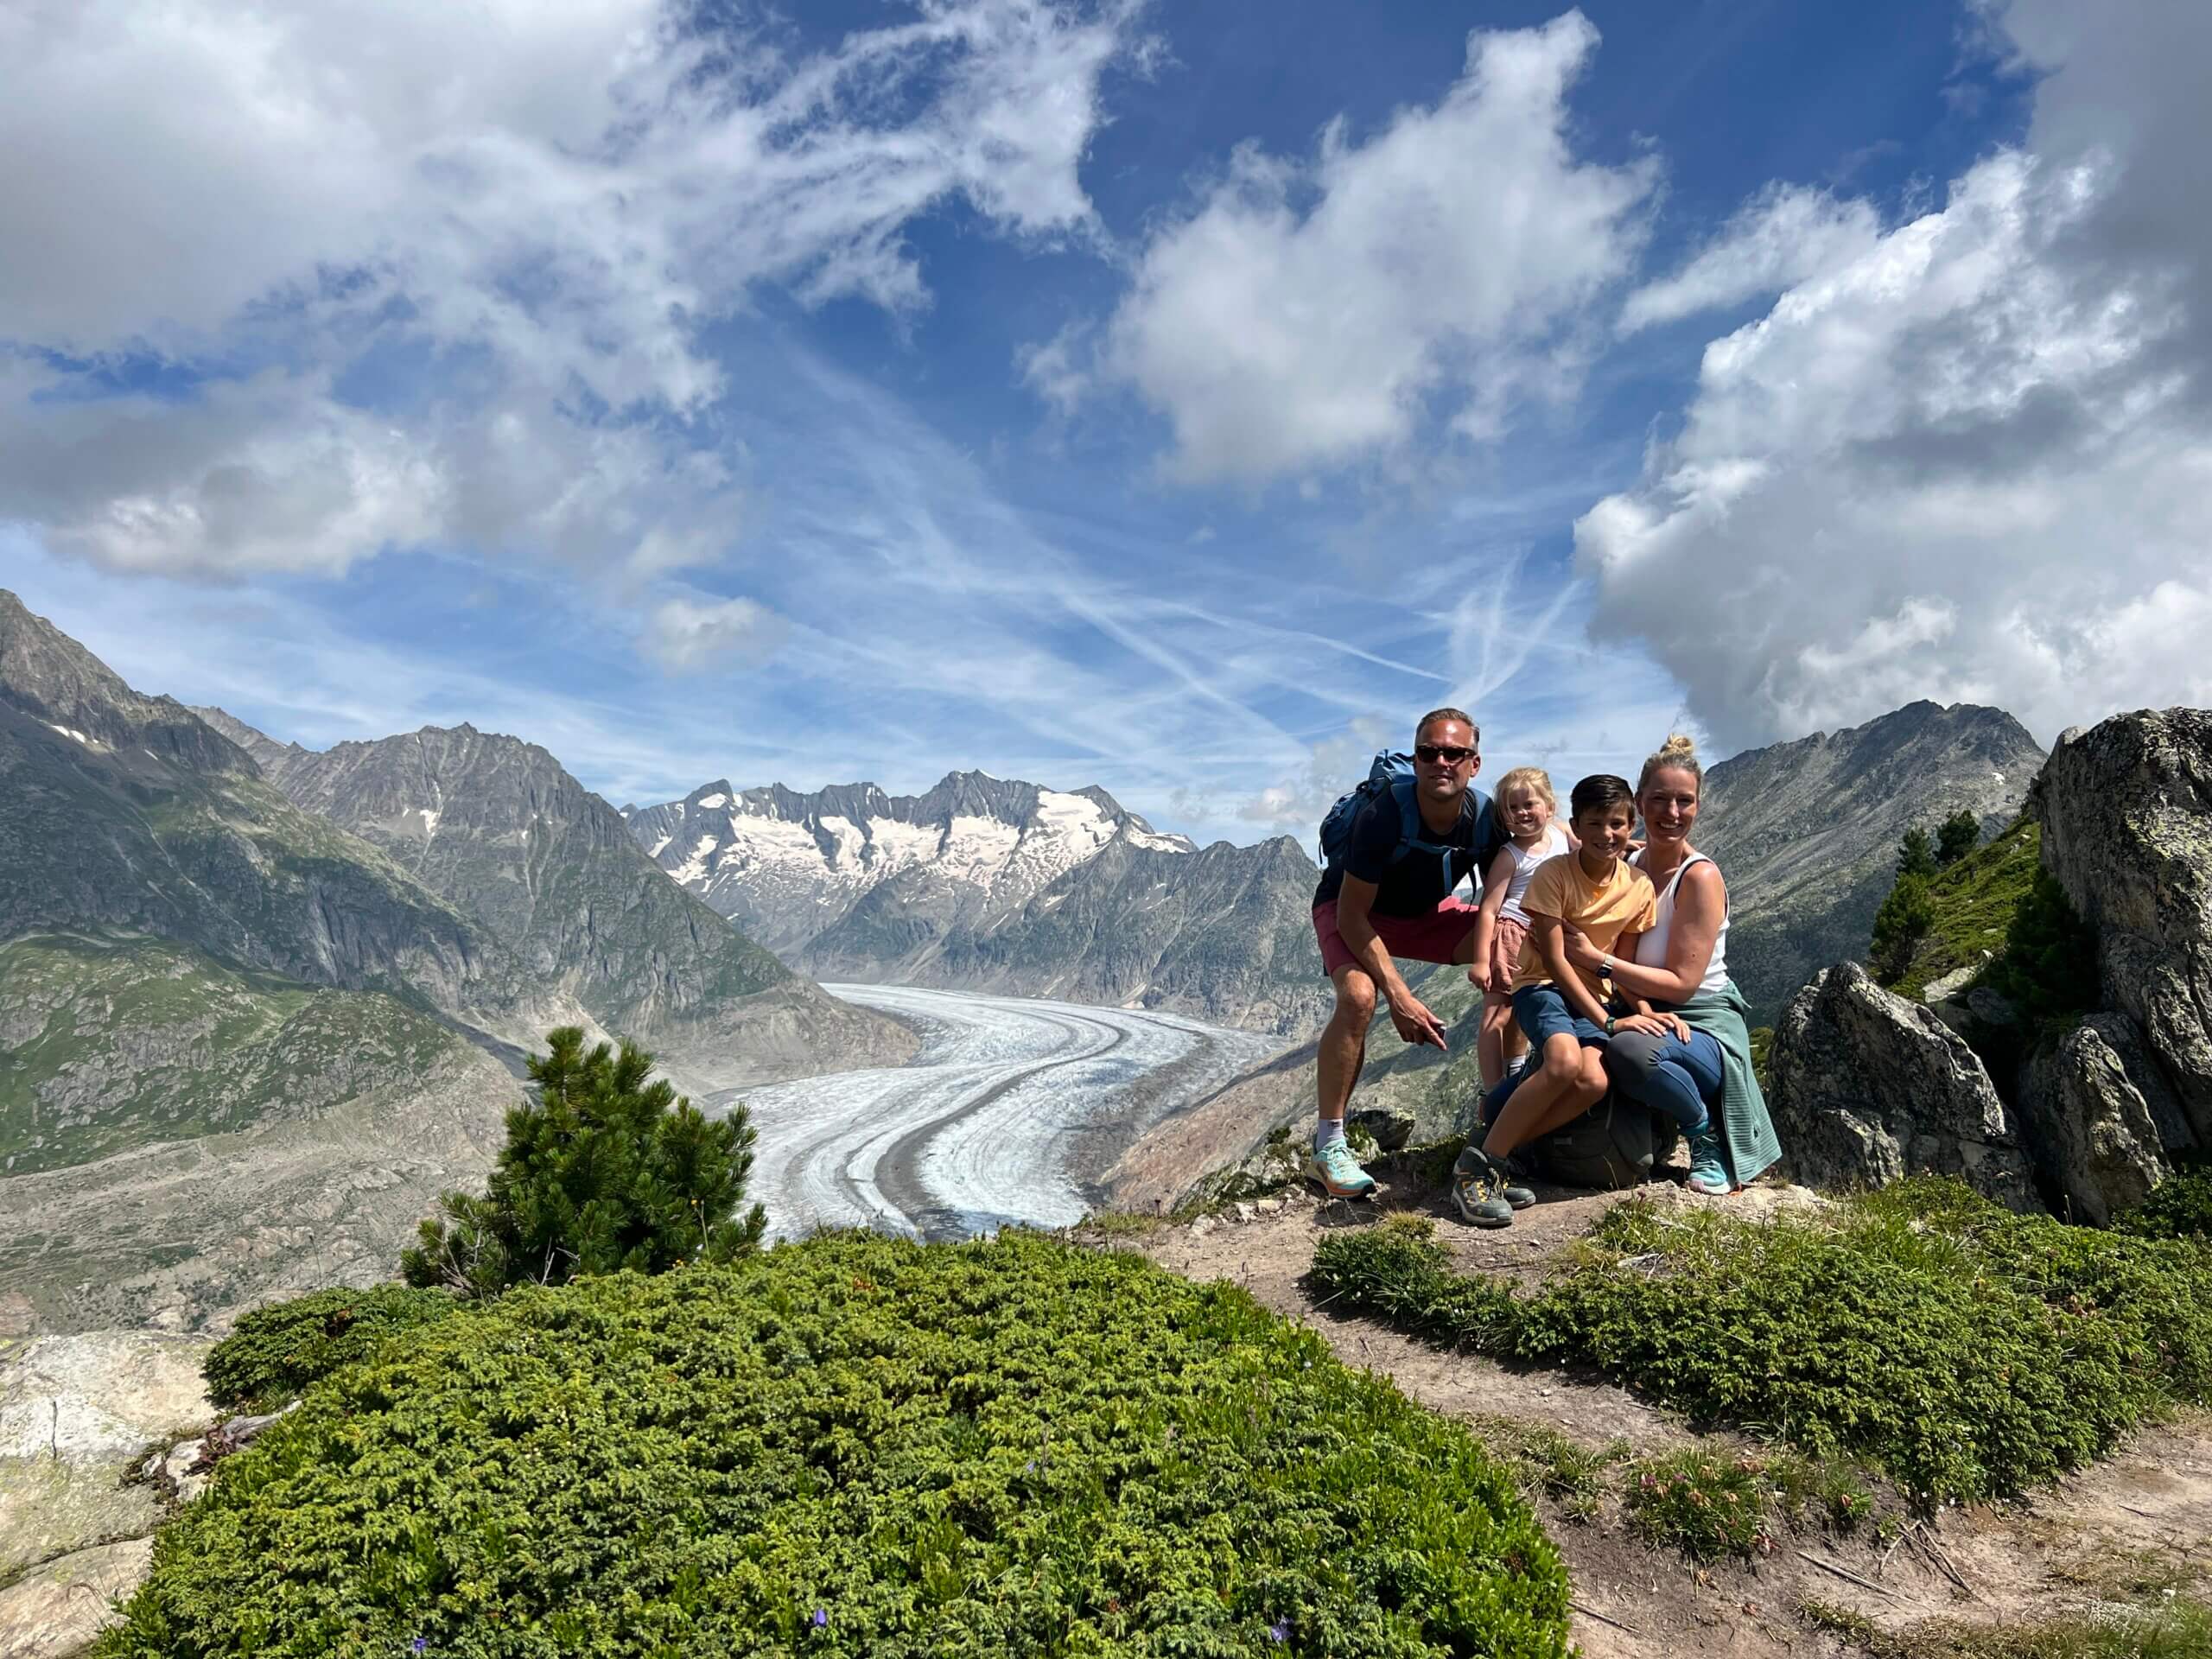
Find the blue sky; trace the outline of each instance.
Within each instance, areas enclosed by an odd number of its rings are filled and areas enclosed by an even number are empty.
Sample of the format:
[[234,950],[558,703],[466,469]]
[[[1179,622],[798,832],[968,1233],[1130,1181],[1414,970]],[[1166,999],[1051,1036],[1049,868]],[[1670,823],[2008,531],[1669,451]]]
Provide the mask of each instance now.
[[313,746],[461,720],[534,739],[615,801],[665,799],[709,778],[919,789],[955,766],[1109,790],[1162,825],[1205,837],[1295,833],[1424,707],[1464,702],[1483,723],[1489,768],[1624,769],[1678,726],[1717,753],[1870,717],[1917,696],[1999,702],[2043,736],[2125,705],[2212,700],[2200,639],[2212,615],[2204,381],[2208,205],[2194,165],[2208,123],[2186,71],[2212,43],[2193,8],[2125,3],[2093,35],[2057,0],[1967,4],[1183,5],[957,0],[763,9],[636,0],[295,5],[98,0],[0,19],[0,146],[32,162],[0,186],[0,578],[130,678]]

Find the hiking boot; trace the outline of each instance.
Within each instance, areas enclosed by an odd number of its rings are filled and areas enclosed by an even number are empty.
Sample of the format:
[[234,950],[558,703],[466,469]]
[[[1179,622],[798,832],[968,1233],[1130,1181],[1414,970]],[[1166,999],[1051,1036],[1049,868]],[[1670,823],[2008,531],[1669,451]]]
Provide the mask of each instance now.
[[1360,1165],[1344,1139],[1336,1139],[1308,1154],[1303,1167],[1304,1179],[1319,1185],[1331,1198],[1363,1198],[1372,1193],[1376,1181]]
[[1692,1191],[1712,1196],[1726,1196],[1734,1190],[1724,1160],[1720,1140],[1717,1133],[1710,1126],[1688,1136],[1691,1166],[1686,1183]]
[[1454,1166],[1452,1185],[1452,1200],[1456,1211],[1465,1224],[1484,1229],[1510,1225],[1514,1211],[1534,1202],[1534,1195],[1526,1189],[1510,1185],[1503,1167],[1471,1144],[1462,1152]]

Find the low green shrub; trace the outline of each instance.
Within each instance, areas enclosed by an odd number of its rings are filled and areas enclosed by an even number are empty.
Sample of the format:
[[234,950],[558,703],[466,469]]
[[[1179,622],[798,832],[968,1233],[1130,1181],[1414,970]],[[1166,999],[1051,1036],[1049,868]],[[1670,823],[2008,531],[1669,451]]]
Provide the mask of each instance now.
[[1705,1421],[1738,1424],[1826,1457],[1875,1460],[1922,1501],[2012,1495],[2099,1455],[2136,1423],[2172,1402],[2212,1400],[2212,1255],[2195,1242],[2134,1238],[2002,1211],[1955,1182],[1921,1179],[1838,1205],[1831,1214],[1748,1222],[1708,1208],[1683,1212],[1632,1199],[1609,1211],[1565,1271],[1533,1295],[1516,1299],[1502,1282],[1454,1273],[1440,1246],[1405,1230],[1329,1236],[1316,1253],[1315,1279],[1334,1294],[1421,1333],[1512,1357],[1587,1363]]
[[1339,1364],[1319,1334],[1277,1319],[1233,1287],[1193,1285],[1130,1255],[1088,1251],[1033,1234],[947,1246],[844,1233],[650,1278],[629,1274],[516,1290],[463,1316],[416,1330],[328,1378],[296,1412],[225,1464],[213,1490],[158,1536],[152,1576],[96,1650],[101,1656],[1219,1656],[1260,1654],[1564,1656],[1567,1586],[1560,1559],[1501,1467],[1463,1427],[1413,1407],[1387,1382]]
[[2212,1166],[2176,1171],[2158,1185],[2141,1205],[2115,1217],[2113,1224],[2115,1231],[2139,1237],[2166,1238],[2190,1237],[2212,1241]]
[[210,1402],[219,1408],[256,1412],[273,1410],[300,1396],[308,1386],[341,1367],[367,1358],[398,1333],[452,1316],[461,1305],[442,1292],[388,1284],[364,1289],[333,1288],[257,1309],[240,1318],[232,1335],[214,1345],[203,1365]]

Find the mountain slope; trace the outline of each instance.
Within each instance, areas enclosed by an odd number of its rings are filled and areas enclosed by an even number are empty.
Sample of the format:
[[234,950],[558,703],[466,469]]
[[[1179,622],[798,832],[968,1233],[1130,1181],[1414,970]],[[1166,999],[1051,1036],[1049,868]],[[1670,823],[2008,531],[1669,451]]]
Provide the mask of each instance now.
[[1140,1005],[1268,1031],[1302,1032],[1325,1017],[1326,1001],[1307,921],[1316,870],[1292,841],[1199,849],[1184,837],[1161,835],[1100,789],[1062,792],[976,772],[954,772],[922,796],[892,797],[874,785],[855,784],[804,794],[774,785],[738,792],[719,780],[679,801],[627,812],[631,833],[671,875],[805,970],[823,978],[888,982]]
[[141,696],[79,645],[0,591],[0,941],[54,928],[122,929],[186,941],[216,957],[315,984],[392,990],[450,1011],[481,1000],[498,976],[497,950],[480,929],[371,847],[299,810],[264,780],[251,758],[173,700]]
[[245,752],[172,700],[141,696],[74,641],[0,592],[0,1276],[11,1316],[45,1327],[141,1320],[192,1326],[324,1269],[358,1279],[380,1275],[440,1187],[480,1177],[518,1088],[504,1066],[454,1027],[493,1007],[518,977],[496,940],[376,849],[286,800]]
[[1840,959],[1864,957],[1874,912],[1891,883],[1897,845],[1908,828],[1929,829],[1963,807],[1978,816],[1986,834],[2012,821],[2044,760],[2044,750],[2017,721],[1995,709],[1918,702],[1864,725],[1740,753],[1708,770],[1696,841],[1726,871],[1731,898],[1728,969],[1763,1024],[1812,973]]
[[569,1001],[608,1031],[637,1038],[661,1053],[680,1076],[716,1087],[898,1059],[912,1047],[905,1027],[831,999],[748,939],[707,906],[668,881],[637,846],[620,812],[576,782],[543,747],[461,725],[315,751],[276,743],[217,709],[206,717],[239,742],[294,804],[365,840],[499,941],[518,975],[513,995],[545,1024],[550,1010]]

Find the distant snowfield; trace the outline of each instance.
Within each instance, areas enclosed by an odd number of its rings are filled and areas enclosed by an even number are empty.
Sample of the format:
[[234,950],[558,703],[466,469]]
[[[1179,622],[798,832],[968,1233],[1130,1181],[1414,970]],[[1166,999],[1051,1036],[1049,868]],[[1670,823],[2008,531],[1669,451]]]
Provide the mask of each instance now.
[[795,1237],[819,1227],[861,1224],[932,1238],[963,1236],[1013,1223],[1067,1225],[1093,1206],[1087,1184],[1143,1128],[1198,1100],[1281,1046],[1280,1040],[1169,1015],[1052,1001],[877,985],[828,985],[835,996],[906,1020],[923,1033],[923,1046],[910,1064],[733,1090],[711,1097],[717,1108],[742,1099],[760,1135],[749,1192],[765,1204],[773,1235]]

